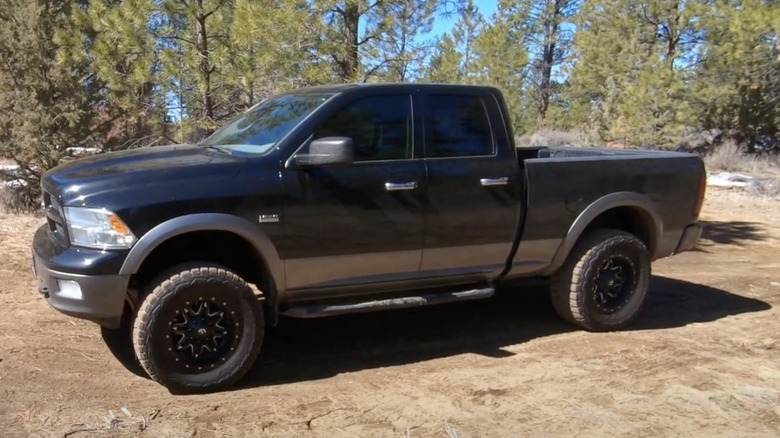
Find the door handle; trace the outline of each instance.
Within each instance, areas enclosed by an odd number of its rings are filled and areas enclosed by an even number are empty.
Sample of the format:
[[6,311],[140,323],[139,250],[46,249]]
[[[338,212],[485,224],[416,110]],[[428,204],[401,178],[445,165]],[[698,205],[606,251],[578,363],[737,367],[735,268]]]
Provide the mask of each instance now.
[[415,182],[393,183],[391,182],[385,182],[385,189],[388,191],[397,191],[412,190],[417,188],[417,183]]
[[508,177],[502,177],[500,178],[484,178],[480,179],[480,182],[482,186],[494,186],[507,185],[509,180]]

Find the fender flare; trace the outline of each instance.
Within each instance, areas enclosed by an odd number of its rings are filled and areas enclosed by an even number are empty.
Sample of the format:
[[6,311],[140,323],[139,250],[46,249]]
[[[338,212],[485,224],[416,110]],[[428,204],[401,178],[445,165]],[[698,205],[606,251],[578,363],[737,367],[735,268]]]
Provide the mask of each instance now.
[[648,196],[633,192],[616,192],[604,196],[593,202],[581,212],[571,225],[566,236],[559,247],[550,266],[546,270],[544,274],[548,276],[556,272],[563,264],[587,227],[601,214],[612,209],[622,207],[633,207],[646,214],[652,222],[652,241],[657,242],[663,234],[663,221],[655,209],[652,201]]
[[176,236],[191,232],[202,231],[222,231],[234,233],[252,245],[266,265],[271,276],[271,280],[278,298],[286,289],[285,285],[284,266],[275,247],[268,236],[257,226],[242,218],[232,215],[217,213],[199,213],[175,217],[157,225],[142,236],[129,252],[120,270],[120,275],[131,275],[137,273],[143,262],[159,245]]

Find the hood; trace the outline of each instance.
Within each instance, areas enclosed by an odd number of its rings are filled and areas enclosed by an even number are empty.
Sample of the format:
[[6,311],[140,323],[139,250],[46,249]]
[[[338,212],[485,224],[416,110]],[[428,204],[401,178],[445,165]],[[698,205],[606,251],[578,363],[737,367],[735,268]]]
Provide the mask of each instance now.
[[156,186],[169,186],[196,179],[199,184],[235,176],[240,172],[246,160],[221,151],[194,145],[172,145],[101,154],[76,160],[56,167],[45,174],[42,183],[44,190],[60,196],[63,204],[87,205],[89,200],[93,200],[107,192],[126,189],[137,190],[148,190]]

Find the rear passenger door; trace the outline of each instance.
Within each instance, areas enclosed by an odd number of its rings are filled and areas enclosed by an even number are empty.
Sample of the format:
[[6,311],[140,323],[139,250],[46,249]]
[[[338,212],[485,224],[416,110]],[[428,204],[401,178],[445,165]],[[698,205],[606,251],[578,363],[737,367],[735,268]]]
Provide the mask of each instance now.
[[522,178],[497,99],[489,91],[459,89],[451,92],[427,93],[424,97],[425,158],[427,169],[426,233],[420,273],[425,276],[468,274],[480,279],[491,279],[503,270],[518,227],[522,189]]

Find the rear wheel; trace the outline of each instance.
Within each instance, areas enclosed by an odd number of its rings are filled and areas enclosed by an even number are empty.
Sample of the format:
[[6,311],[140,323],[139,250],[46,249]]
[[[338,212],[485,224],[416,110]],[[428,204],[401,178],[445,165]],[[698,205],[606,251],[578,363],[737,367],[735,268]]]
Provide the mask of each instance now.
[[592,331],[607,331],[619,329],[631,323],[639,313],[646,298],[651,270],[649,253],[644,243],[635,236],[619,230],[597,229],[586,234],[578,243],[563,266],[553,277],[551,283],[551,296],[553,304],[558,314],[567,321]]
[[234,273],[222,267],[204,263],[180,265],[162,275],[139,306],[133,329],[133,346],[140,363],[149,376],[174,392],[201,392],[222,389],[235,383],[248,372],[259,354],[264,334],[263,310],[258,298],[243,280]]

